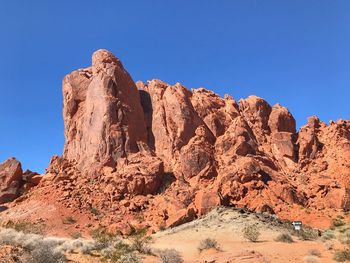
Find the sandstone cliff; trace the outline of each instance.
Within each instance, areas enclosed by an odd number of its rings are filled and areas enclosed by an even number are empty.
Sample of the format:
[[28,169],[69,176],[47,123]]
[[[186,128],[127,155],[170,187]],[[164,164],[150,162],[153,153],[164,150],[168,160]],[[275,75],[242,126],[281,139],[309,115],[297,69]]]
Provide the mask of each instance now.
[[[90,213],[92,208],[102,212],[98,219],[121,228],[130,222],[150,226],[155,230],[176,225],[193,219],[220,205],[244,207],[261,212],[275,213],[283,217],[292,219],[306,216],[299,209],[305,207],[315,215],[327,211],[350,210],[350,121],[340,120],[327,125],[315,117],[310,117],[307,124],[297,131],[295,121],[289,110],[279,104],[272,106],[260,97],[252,96],[237,102],[229,95],[222,98],[213,92],[202,88],[189,90],[180,84],[170,85],[159,80],[135,83],[118,59],[108,50],[98,50],[93,54],[91,67],[74,71],[63,79],[63,93],[64,103],[63,114],[66,140],[62,157],[55,156],[37,188],[50,186],[60,199],[52,201],[62,202],[68,207]],[[38,198],[40,190],[28,191],[27,200]],[[1,189],[8,186],[7,179],[1,183]],[[18,180],[9,178],[12,182]]]

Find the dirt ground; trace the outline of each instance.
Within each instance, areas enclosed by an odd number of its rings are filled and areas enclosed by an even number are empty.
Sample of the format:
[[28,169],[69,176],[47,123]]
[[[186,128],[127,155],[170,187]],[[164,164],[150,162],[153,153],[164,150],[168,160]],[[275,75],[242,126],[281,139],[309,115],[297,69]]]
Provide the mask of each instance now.
[[[275,241],[276,237],[282,233],[290,233],[291,226],[287,223],[281,223],[276,217],[264,214],[256,214],[229,208],[217,208],[201,218],[174,228],[165,230],[152,235],[151,249],[156,255],[158,250],[165,249],[175,249],[180,252],[185,262],[202,263],[218,263],[222,262],[235,263],[288,263],[286,262],[311,263],[318,262],[323,263],[334,262],[333,258],[335,250],[345,247],[335,238],[326,241],[319,237],[311,241],[300,240],[297,236],[292,236],[294,243],[284,243]],[[256,225],[261,233],[258,242],[251,242],[246,240],[242,234],[242,230],[248,224],[252,224]],[[89,256],[78,253],[72,253],[68,255],[69,262],[82,263],[97,263],[101,262],[100,257]],[[200,253],[198,249],[200,242],[207,238],[212,238],[216,240],[220,248],[219,250],[213,249],[205,250]],[[1,249],[0,245],[0,263],[17,262],[15,261],[2,261],[1,257],[5,255],[16,254],[16,250],[7,247]],[[153,263],[160,262],[159,258],[155,256],[140,255],[143,263]],[[305,257],[310,253],[310,250],[316,250],[320,256],[314,261],[305,261]],[[327,249],[326,242],[334,244],[332,249]],[[345,226],[350,229],[349,225]]]
[[[303,259],[311,249],[317,249],[321,252],[320,262],[332,262],[333,253],[325,248],[324,244],[321,240],[311,241],[300,241],[297,237],[293,237],[295,242],[291,243],[284,243],[273,241],[277,236],[287,230],[271,225],[267,222],[262,222],[253,214],[242,214],[235,210],[230,209],[218,210],[213,211],[205,217],[187,224],[155,234],[153,247],[158,249],[173,248],[179,251],[183,256],[185,262],[218,262],[271,262],[275,263],[298,262],[303,262]],[[258,242],[252,243],[243,238],[242,230],[246,224],[253,224],[258,224],[261,234]],[[220,251],[212,250],[199,253],[198,248],[200,241],[206,238],[212,238],[216,239],[220,246]],[[261,254],[265,261],[255,261],[259,258],[254,257],[254,253],[246,253],[252,251],[258,252],[257,255]],[[153,258],[145,260],[145,262],[156,262]]]

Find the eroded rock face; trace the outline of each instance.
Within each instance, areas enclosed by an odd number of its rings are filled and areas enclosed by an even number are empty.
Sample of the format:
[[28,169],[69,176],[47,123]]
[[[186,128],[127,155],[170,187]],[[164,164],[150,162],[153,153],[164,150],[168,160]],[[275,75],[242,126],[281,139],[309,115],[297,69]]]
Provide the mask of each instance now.
[[0,164],[0,204],[12,201],[13,200],[18,197],[20,188],[22,183],[22,168],[20,162],[18,161],[14,158],[11,158]]
[[13,158],[9,158],[9,159],[0,164],[0,204],[8,203],[14,200],[22,194],[31,188],[37,185],[40,181],[40,177],[37,173],[27,170],[23,173],[21,163],[17,159]]
[[99,163],[109,165],[114,165],[118,159],[126,157],[131,153],[147,150],[147,135],[139,93],[130,75],[126,72],[121,63],[113,54],[105,50],[98,50],[93,54],[92,61],[92,67],[74,72],[66,77],[63,82],[64,112],[65,133],[66,141],[63,157],[67,159],[76,161],[80,167],[90,166],[95,163]]
[[240,99],[240,108],[244,117],[249,124],[249,125],[254,131],[256,137],[259,142],[263,144],[267,142],[267,137],[270,133],[270,128],[268,124],[271,111],[271,106],[263,99],[256,96],[250,96],[246,99]]
[[[330,167],[338,169],[337,163],[330,164],[324,157],[323,151],[337,148],[350,150],[348,122],[340,122],[331,126],[322,125],[317,118],[310,118],[307,125],[297,134],[295,121],[289,110],[278,104],[272,107],[264,100],[256,96],[252,96],[239,100],[239,106],[229,94],[222,98],[214,93],[203,88],[189,90],[180,84],[170,85],[159,80],[134,83],[118,59],[107,50],[98,50],[93,54],[91,67],[73,72],[65,77],[63,84],[65,133],[66,141],[63,159],[73,163],[84,174],[86,169],[98,171],[94,177],[104,189],[102,195],[111,200],[122,200],[122,210],[130,211],[147,210],[148,221],[156,221],[155,225],[174,225],[193,217],[193,210],[200,215],[207,211],[206,206],[223,204],[246,207],[259,211],[275,213],[283,209],[285,204],[309,205],[319,202],[318,196],[330,196],[328,206],[347,209],[349,202],[348,169],[342,169],[344,179],[340,186],[325,188],[316,184],[323,184],[310,177],[310,162],[327,164],[324,172]],[[299,177],[314,182],[307,187],[300,187]],[[172,202],[151,198],[157,192]],[[336,134],[338,139],[331,141],[329,133]],[[142,202],[132,200],[139,196],[145,196]],[[70,173],[65,169],[57,174]],[[345,159],[342,165],[350,166]],[[334,150],[338,157],[339,150]]]
[[[254,96],[239,100],[239,105],[229,94],[222,98],[216,94],[203,88],[189,90],[179,83],[171,85],[159,80],[135,83],[117,58],[107,50],[98,50],[93,54],[91,67],[75,71],[65,77],[63,83],[65,138],[63,157],[54,156],[45,175],[38,181],[39,186],[52,187],[50,191],[60,197],[59,202],[67,206],[89,214],[93,211],[101,211],[98,220],[104,220],[105,225],[122,226],[133,224],[149,226],[154,230],[174,226],[189,221],[210,211],[213,206],[226,205],[247,208],[261,212],[273,213],[290,218],[301,211],[300,207],[307,207],[317,212],[319,208],[350,210],[350,121],[340,120],[327,125],[312,116],[297,134],[295,121],[288,109],[278,104],[271,107],[264,99]],[[0,182],[2,188],[19,189],[11,184],[23,180],[16,161],[10,161],[5,165],[0,166],[0,170],[9,170]],[[39,176],[27,174],[35,180]],[[34,193],[29,198],[37,198]]]
[[293,170],[295,167],[295,162],[297,162],[297,158],[296,139],[297,139],[296,132],[296,125],[295,120],[292,115],[287,108],[280,106],[282,105],[277,104],[272,107],[271,113],[269,117],[268,124],[271,131],[271,141],[272,151],[276,158],[279,162],[281,166],[288,170]]

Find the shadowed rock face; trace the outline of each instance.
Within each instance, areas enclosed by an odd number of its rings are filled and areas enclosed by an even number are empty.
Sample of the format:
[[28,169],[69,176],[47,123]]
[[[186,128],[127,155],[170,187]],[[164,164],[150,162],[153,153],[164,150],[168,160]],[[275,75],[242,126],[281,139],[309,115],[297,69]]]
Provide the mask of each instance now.
[[313,209],[350,209],[350,122],[342,120],[328,125],[313,117],[297,132],[294,118],[288,109],[278,104],[271,107],[264,99],[254,96],[239,100],[239,105],[229,94],[222,98],[213,92],[202,88],[189,90],[180,84],[170,85],[159,80],[135,83],[117,58],[108,50],[98,50],[93,54],[91,67],[74,71],[63,79],[63,113],[66,139],[63,156],[53,158],[41,185],[54,185],[58,182],[70,182],[56,185],[52,190],[64,197],[67,207],[74,207],[82,211],[90,211],[91,207],[105,211],[110,216],[108,224],[142,212],[143,223],[156,229],[166,226],[174,226],[192,219],[209,211],[213,206],[226,205],[249,208],[256,211],[274,213],[291,218],[301,206]]

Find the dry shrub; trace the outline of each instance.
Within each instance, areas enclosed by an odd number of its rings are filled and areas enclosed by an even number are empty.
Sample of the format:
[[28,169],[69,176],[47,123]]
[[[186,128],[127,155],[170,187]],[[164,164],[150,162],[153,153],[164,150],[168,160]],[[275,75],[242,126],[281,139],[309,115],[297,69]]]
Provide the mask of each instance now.
[[344,250],[339,250],[335,252],[334,256],[334,260],[338,262],[343,262],[350,261],[350,249],[342,249]]
[[140,260],[134,252],[137,251],[141,253],[151,253],[151,249],[149,247],[149,243],[151,242],[151,238],[147,236],[146,230],[142,229],[137,229],[133,228],[129,234],[130,244],[124,241],[119,235],[111,233],[104,227],[101,226],[91,232],[92,237],[93,237],[97,244],[96,249],[99,250],[104,260],[106,260],[109,262],[123,262],[127,263],[140,262]]
[[63,221],[64,224],[75,224],[77,222],[72,216],[68,216],[64,218]]
[[349,239],[350,239],[350,229],[346,229],[344,233],[344,236]]
[[119,242],[121,238],[117,235],[110,232],[104,227],[102,226],[97,226],[99,227],[93,230],[92,230],[90,234],[95,241],[97,245],[96,248],[97,250],[101,250],[113,246],[115,242]]
[[343,219],[338,217],[336,219],[335,217],[332,221],[332,226],[335,227],[339,227],[345,225],[345,223]]
[[121,240],[117,240],[119,241],[116,241],[112,244],[105,248],[100,251],[101,254],[105,260],[109,260],[111,262],[119,262],[123,256],[124,256],[133,252],[133,250],[130,245],[129,245],[125,243]]
[[120,261],[119,259],[118,263],[141,263],[141,258],[140,260],[139,256],[132,252],[133,253],[124,254],[126,255],[121,256]]
[[252,224],[245,226],[243,230],[243,237],[252,242],[257,242],[261,233],[257,225],[253,224]]
[[320,259],[316,256],[308,255],[303,258],[304,263],[319,263],[320,261]]
[[327,240],[334,239],[335,237],[335,235],[332,231],[328,230],[324,232],[323,232],[321,236],[323,240]]
[[173,249],[163,249],[165,250],[160,250],[159,253],[160,262],[163,263],[183,263],[184,261],[181,255],[177,250]]
[[11,229],[0,228],[0,244],[9,245],[15,247],[19,247],[23,248],[28,251],[32,251],[37,250],[41,246],[48,248],[53,248],[57,252],[66,252],[79,251],[86,254],[91,253],[91,251],[95,250],[97,245],[95,241],[86,240],[80,239],[69,239],[53,237],[46,237],[41,235],[33,234],[28,234]]
[[67,260],[66,256],[62,252],[58,250],[53,246],[50,245],[46,243],[42,243],[44,244],[40,244],[31,251],[30,250],[30,254],[26,260],[27,263],[63,263],[67,262]]
[[308,240],[314,240],[318,238],[318,231],[309,227],[304,227],[300,231],[299,230],[297,234],[300,239],[303,240],[307,241]]
[[310,249],[307,254],[308,255],[312,256],[321,257],[322,256],[321,252],[317,249]]
[[331,241],[326,241],[324,244],[325,248],[328,250],[332,250],[334,247],[334,243]]
[[350,245],[350,229],[344,229],[343,233],[340,238],[341,243],[345,244]]
[[17,231],[17,232],[21,232],[29,234],[29,233],[41,235],[44,233],[44,225],[42,224],[35,224],[30,222],[24,221],[13,221],[10,220],[2,227],[6,228],[13,229]]
[[213,249],[211,248],[218,250],[220,250],[220,246],[219,246],[217,241],[215,239],[211,238],[207,238],[201,241],[199,246],[198,248],[199,252],[202,252],[204,250]]
[[292,243],[294,242],[291,236],[287,233],[283,233],[279,235],[278,235],[275,240],[275,241],[280,242],[288,243]]
[[152,242],[152,238],[151,237],[147,235],[147,229],[143,228],[144,229],[140,229],[132,228],[129,234],[129,238],[130,238],[132,244],[131,245],[132,249],[138,251],[139,253],[146,254],[151,254],[150,243]]

